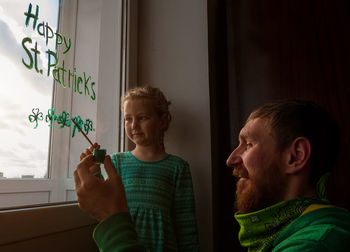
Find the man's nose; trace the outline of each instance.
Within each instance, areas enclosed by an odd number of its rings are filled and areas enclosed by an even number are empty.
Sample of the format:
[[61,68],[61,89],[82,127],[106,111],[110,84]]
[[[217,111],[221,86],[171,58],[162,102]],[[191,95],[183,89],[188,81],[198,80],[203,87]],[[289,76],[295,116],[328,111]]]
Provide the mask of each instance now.
[[239,154],[239,148],[237,147],[238,148],[234,149],[228,158],[226,162],[226,165],[229,167],[233,167],[238,164],[241,163],[241,158]]

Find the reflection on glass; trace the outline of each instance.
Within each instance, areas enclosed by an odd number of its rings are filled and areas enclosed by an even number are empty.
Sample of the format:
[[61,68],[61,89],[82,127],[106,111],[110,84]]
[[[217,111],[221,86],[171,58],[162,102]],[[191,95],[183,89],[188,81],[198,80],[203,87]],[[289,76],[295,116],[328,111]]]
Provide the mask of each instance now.
[[45,118],[52,105],[53,79],[52,74],[48,75],[50,55],[49,51],[56,52],[56,42],[54,34],[57,29],[59,6],[59,0],[0,0],[0,81],[1,85],[0,98],[0,138],[2,143],[0,147],[0,178],[22,179],[47,177],[48,163],[50,128]]

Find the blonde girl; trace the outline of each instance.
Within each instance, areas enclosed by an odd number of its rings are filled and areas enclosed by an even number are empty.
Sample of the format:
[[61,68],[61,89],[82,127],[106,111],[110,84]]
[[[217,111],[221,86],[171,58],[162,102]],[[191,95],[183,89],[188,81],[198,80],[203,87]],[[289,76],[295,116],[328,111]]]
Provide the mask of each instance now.
[[167,153],[165,149],[163,138],[171,120],[169,109],[170,102],[165,97],[163,93],[157,88],[146,86],[130,90],[122,99],[121,108],[125,122],[125,131],[128,137],[136,146],[132,151],[112,154],[111,159],[117,171],[121,177],[125,188],[129,210],[137,232],[139,241],[141,241],[149,251],[199,251],[198,238],[193,189],[189,164],[181,158]]

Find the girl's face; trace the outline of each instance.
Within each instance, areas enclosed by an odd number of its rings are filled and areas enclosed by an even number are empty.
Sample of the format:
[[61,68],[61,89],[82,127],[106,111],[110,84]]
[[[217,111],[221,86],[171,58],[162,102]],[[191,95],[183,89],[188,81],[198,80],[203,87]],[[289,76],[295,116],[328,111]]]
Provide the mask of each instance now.
[[137,145],[145,147],[150,146],[159,145],[161,142],[161,140],[165,126],[165,119],[157,114],[152,101],[148,99],[138,98],[128,99],[124,102],[124,108],[123,112],[125,121],[125,130],[128,137],[131,141]]

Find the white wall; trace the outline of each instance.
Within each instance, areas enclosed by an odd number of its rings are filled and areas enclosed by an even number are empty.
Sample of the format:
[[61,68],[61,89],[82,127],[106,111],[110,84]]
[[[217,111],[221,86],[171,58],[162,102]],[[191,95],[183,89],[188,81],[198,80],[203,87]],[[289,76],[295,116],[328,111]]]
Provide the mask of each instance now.
[[212,192],[211,169],[210,122],[209,88],[207,26],[207,0],[140,0],[138,4],[138,75],[137,81],[139,85],[150,85],[159,87],[172,102],[171,111],[173,118],[170,128],[165,137],[165,143],[166,149],[169,153],[179,155],[190,163],[196,197],[197,215],[200,235],[201,251],[212,251]]

